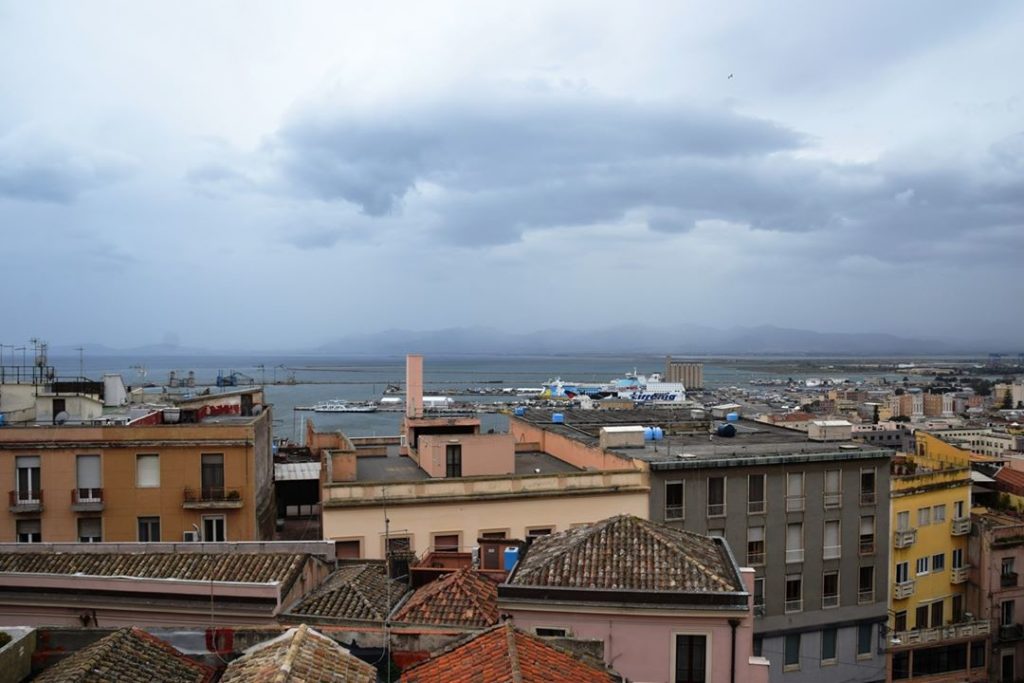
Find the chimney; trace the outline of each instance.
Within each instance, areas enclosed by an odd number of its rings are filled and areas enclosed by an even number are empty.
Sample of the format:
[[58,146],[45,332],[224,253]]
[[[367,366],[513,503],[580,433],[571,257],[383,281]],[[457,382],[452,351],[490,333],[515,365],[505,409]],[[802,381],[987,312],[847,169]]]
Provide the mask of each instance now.
[[416,354],[408,354],[406,360],[406,416],[412,418],[419,418],[423,416],[423,356]]

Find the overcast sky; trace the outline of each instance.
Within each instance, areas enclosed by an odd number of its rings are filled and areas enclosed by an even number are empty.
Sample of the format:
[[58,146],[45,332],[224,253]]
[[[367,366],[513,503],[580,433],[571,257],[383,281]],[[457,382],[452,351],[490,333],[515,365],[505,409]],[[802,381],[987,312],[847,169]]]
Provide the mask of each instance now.
[[300,2],[0,2],[0,276],[5,287],[0,342],[21,344],[33,335],[58,343],[101,342],[118,348],[173,339],[190,346],[250,349],[311,347],[359,331],[481,325],[510,330],[688,322],[720,327],[771,324],[829,331],[881,331],[904,335],[1024,339],[1024,8],[1022,2],[615,2]]

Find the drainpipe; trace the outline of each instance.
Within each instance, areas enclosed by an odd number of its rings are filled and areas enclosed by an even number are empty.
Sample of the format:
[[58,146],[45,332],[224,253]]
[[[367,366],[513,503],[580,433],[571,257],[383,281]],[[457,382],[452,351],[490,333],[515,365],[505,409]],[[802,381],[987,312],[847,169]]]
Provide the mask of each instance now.
[[731,656],[730,679],[730,683],[736,683],[736,634],[737,628],[741,621],[737,619],[730,619],[729,624],[731,628]]

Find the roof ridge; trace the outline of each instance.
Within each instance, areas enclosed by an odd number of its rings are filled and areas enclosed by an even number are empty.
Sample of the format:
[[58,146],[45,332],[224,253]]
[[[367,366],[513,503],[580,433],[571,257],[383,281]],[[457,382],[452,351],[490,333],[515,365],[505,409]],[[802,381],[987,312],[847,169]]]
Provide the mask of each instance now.
[[[366,564],[363,569],[358,572],[348,584],[353,593],[357,596],[375,617],[381,619],[386,619],[390,613],[390,605],[386,605],[385,614],[380,614],[370,597],[364,593],[363,586],[355,583],[355,579],[361,578],[370,569],[370,565]],[[373,572],[369,575],[375,578],[380,576],[378,572]],[[389,577],[384,577],[386,581]]]
[[512,678],[512,683],[523,683],[522,673],[520,669],[519,662],[518,651],[516,645],[516,631],[510,622],[505,622],[506,640],[508,647],[508,656],[510,663],[510,671]]
[[284,683],[290,678],[292,667],[308,629],[305,624],[300,624],[296,629],[277,673],[275,674],[274,679],[277,683]]

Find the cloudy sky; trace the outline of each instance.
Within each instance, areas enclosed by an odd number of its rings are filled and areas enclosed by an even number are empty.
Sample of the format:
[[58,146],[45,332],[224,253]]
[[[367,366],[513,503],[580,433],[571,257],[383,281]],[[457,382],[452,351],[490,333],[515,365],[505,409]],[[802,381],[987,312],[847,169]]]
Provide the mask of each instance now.
[[507,330],[599,327],[633,320],[718,326],[774,324],[828,331],[880,331],[909,336],[1024,337],[1024,3],[950,1],[823,3],[816,0],[773,3],[391,2],[0,2],[0,276],[6,288],[0,343],[21,343],[34,334],[58,343],[98,342],[122,347],[173,339],[192,346],[251,349],[307,347],[363,331],[481,325]]

